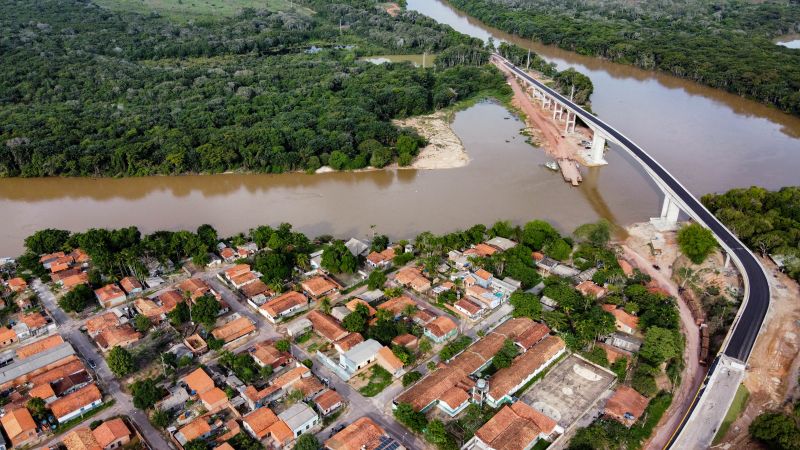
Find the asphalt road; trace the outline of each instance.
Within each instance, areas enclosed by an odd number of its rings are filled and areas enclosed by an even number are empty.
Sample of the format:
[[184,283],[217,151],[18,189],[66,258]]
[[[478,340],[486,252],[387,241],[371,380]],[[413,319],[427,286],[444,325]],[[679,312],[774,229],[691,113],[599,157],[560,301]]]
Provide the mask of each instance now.
[[[171,448],[164,437],[150,423],[145,413],[133,407],[132,397],[120,389],[119,383],[108,367],[104,357],[86,334],[80,331],[81,321],[75,320],[64,312],[57,304],[53,292],[37,278],[33,283],[33,287],[47,310],[58,326],[58,331],[74,348],[78,354],[85,360],[93,360],[97,365],[94,370],[96,381],[107,394],[114,398],[116,404],[96,415],[86,420],[89,421],[104,419],[118,415],[125,415],[131,419],[150,446],[156,449],[167,449]],[[42,448],[62,438],[60,432],[44,443]]]
[[673,176],[641,148],[621,133],[595,116],[588,113],[565,97],[540,82],[498,55],[494,55],[498,60],[520,77],[535,85],[568,107],[580,117],[582,121],[589,123],[601,129],[616,140],[636,158],[639,163],[658,177],[660,182],[671,190],[689,209],[686,213],[709,228],[721,243],[732,252],[731,256],[739,261],[745,285],[750,288],[744,301],[744,309],[732,327],[732,332],[723,352],[726,355],[746,362],[752,349],[769,306],[770,292],[767,276],[756,258],[744,245],[741,241],[720,222]]
[[[770,291],[767,275],[756,258],[735,235],[720,222],[673,176],[641,148],[614,128],[584,110],[566,98],[540,82],[498,55],[493,56],[520,77],[535,85],[568,107],[584,121],[601,129],[617,141],[636,158],[639,163],[647,169],[686,206],[680,208],[694,219],[709,228],[738,264],[745,286],[745,298],[721,353],[746,363],[752,350],[769,307]],[[670,441],[665,448],[672,446],[699,405],[717,369],[719,357],[711,366],[701,387]],[[725,411],[717,412],[724,415]]]

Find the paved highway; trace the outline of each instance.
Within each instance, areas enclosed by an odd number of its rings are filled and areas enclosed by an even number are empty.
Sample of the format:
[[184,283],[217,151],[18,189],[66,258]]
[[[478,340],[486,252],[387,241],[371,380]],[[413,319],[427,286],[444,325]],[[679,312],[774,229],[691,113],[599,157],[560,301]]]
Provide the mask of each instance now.
[[[492,55],[495,59],[521,78],[545,92],[573,112],[587,124],[602,130],[626,150],[655,178],[658,183],[670,196],[681,204],[681,209],[695,220],[709,228],[737,266],[742,276],[745,289],[743,303],[721,350],[724,355],[746,363],[756,340],[769,307],[770,291],[767,275],[757,259],[740,240],[710,213],[681,183],[640,147],[621,133],[593,115],[585,111],[565,97],[532,77],[499,55]],[[706,388],[719,365],[717,358],[711,366],[705,381],[690,408],[667,447],[673,444],[675,438],[683,428],[700,402]]]

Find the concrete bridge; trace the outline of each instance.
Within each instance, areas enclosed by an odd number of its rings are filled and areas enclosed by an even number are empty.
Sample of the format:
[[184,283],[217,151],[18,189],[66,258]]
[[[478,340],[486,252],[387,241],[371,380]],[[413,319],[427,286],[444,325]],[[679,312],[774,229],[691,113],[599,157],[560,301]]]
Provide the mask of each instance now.
[[675,227],[681,211],[698,223],[710,229],[726,254],[726,258],[735,264],[743,280],[744,292],[742,303],[719,353],[709,369],[688,410],[665,448],[708,448],[733,399],[731,386],[738,386],[745,374],[746,364],[760,330],[769,307],[770,289],[767,276],[759,261],[734,234],[719,221],[671,174],[634,142],[615,129],[559,93],[534,78],[501,56],[496,54],[491,59],[508,69],[531,93],[546,108],[553,110],[554,118],[565,121],[565,133],[574,130],[578,119],[592,130],[594,134],[589,163],[604,164],[603,153],[607,141],[615,144],[632,156],[650,176],[659,187],[664,195],[660,216],[650,220],[660,227]]

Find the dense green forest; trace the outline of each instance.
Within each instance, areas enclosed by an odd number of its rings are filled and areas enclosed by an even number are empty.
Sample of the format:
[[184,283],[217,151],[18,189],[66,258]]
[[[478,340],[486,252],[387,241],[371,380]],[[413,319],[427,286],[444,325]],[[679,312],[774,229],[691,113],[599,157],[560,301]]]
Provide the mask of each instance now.
[[734,189],[722,194],[710,194],[702,197],[702,202],[712,212],[751,249],[765,255],[771,255],[783,258],[786,272],[800,282],[800,186],[782,188],[777,191],[771,191],[758,187],[752,187],[745,189]]
[[748,1],[744,0],[646,0],[633,2],[621,0],[448,0],[451,4],[488,24],[514,34],[585,54],[599,56],[621,63],[632,64],[645,69],[657,69],[707,85],[754,98],[800,116],[800,51],[773,44],[775,36],[800,31],[800,5],[797,0]]
[[[411,11],[394,18],[369,0],[310,0],[285,10],[243,10],[233,15],[179,22],[158,15],[109,10],[86,0],[0,0],[0,176],[120,176],[237,170],[272,172],[316,169],[333,159],[337,168],[381,167],[398,158],[407,164],[422,141],[415,133],[392,126],[391,119],[430,112],[483,92],[504,92],[508,89],[500,72],[485,64],[489,54],[482,43]],[[407,64],[376,65],[358,60],[359,56],[384,53],[419,53],[423,51],[439,53],[436,69],[419,69]]]

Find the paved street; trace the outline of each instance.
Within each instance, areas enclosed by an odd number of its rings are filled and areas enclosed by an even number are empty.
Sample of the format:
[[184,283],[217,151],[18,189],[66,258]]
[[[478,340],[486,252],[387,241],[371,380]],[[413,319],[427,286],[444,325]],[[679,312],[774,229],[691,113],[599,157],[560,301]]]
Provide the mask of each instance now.
[[[37,278],[32,285],[47,310],[53,318],[58,326],[58,332],[75,347],[76,352],[86,360],[92,360],[96,362],[95,377],[104,392],[110,395],[115,400],[115,404],[98,415],[86,420],[87,422],[121,414],[126,415],[132,420],[153,449],[165,449],[171,447],[166,440],[150,423],[144,412],[134,408],[131,396],[121,391],[116,377],[112,374],[99,350],[93,345],[88,336],[80,331],[81,323],[68,315],[57,305],[53,292]],[[60,435],[56,435],[41,446],[45,446],[60,439]]]

